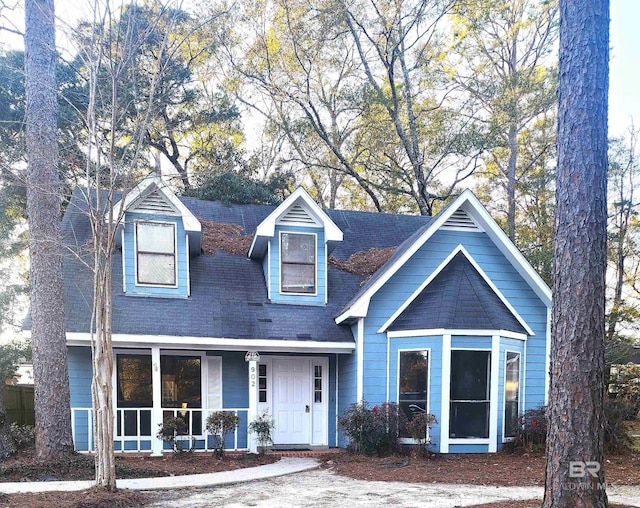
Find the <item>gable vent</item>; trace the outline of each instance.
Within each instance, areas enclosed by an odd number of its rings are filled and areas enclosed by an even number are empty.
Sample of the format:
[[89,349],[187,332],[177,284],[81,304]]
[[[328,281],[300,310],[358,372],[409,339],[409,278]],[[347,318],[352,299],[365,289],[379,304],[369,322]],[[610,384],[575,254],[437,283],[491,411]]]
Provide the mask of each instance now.
[[142,213],[150,213],[154,214],[161,213],[174,215],[178,212],[171,203],[157,190],[155,190],[144,198],[133,207],[131,211]]
[[473,220],[464,210],[458,209],[451,216],[443,225],[443,228],[445,228],[480,231],[482,230],[478,226]]
[[316,222],[299,203],[290,208],[287,212],[278,222],[282,224],[301,224],[316,225]]

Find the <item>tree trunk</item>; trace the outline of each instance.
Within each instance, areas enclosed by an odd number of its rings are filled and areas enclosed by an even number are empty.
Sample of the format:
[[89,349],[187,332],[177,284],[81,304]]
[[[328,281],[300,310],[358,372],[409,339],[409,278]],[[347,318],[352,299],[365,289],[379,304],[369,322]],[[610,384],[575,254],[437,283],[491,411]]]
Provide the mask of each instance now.
[[62,250],[60,226],[61,196],[58,172],[56,60],[53,0],[27,0],[25,5],[26,19],[25,31],[26,111],[26,137],[28,164],[27,179],[27,205],[29,232],[30,278],[30,293],[35,391],[36,426],[36,452],[39,460],[44,461],[73,448],[71,426],[64,306],[64,288],[62,276]]
[[606,239],[607,113],[609,6],[608,0],[560,0],[560,53],[557,193],[554,263],[554,293],[552,317],[551,375],[544,507],[607,507],[607,500],[602,465],[603,431],[603,394]]
[[516,126],[512,125],[509,129],[508,134],[509,156],[507,171],[507,201],[508,205],[507,220],[507,225],[508,235],[511,241],[515,243],[516,235],[516,203],[515,199],[516,179],[517,155],[518,146],[517,145],[517,138],[518,132]]
[[11,435],[10,428],[10,424],[8,420],[5,404],[5,388],[4,380],[0,378],[0,462],[16,452],[17,450],[15,443]]
[[112,387],[113,355],[111,336],[111,268],[111,251],[98,247],[96,255],[94,285],[95,339],[93,343],[93,372],[92,395],[95,418],[96,453],[95,458],[95,485],[111,491],[116,491],[116,482],[114,448],[114,424]]

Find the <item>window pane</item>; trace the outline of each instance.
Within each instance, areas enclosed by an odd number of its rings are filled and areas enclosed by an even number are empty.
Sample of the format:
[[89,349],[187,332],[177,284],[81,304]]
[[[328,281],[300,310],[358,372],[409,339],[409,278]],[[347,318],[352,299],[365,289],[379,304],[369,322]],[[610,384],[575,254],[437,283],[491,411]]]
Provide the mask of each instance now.
[[162,398],[162,407],[182,408],[184,403],[189,408],[202,408],[201,395],[201,357],[176,356],[162,355],[161,360]]
[[450,438],[489,438],[489,401],[484,402],[478,401],[476,402],[451,402],[450,409]]
[[139,251],[170,254],[174,255],[175,236],[174,232],[175,228],[175,224],[170,224],[143,222],[136,222],[137,247]]
[[450,438],[489,438],[489,413],[490,403],[489,399],[490,377],[490,351],[451,351],[450,419]]
[[507,352],[505,370],[506,370],[505,389],[505,437],[514,437],[517,429],[518,419],[520,368],[520,354],[513,352]]
[[315,264],[315,236],[303,234],[299,234],[283,233],[281,238],[282,244],[282,261],[293,263],[310,263]]
[[[400,351],[399,376],[399,404],[409,421],[413,418],[415,414],[421,410],[426,411],[428,396],[427,392],[428,376],[428,351]],[[402,437],[409,437],[408,434]]]
[[152,398],[152,364],[150,355],[123,355],[117,354],[117,407],[152,407],[153,403]]
[[308,265],[292,264],[282,263],[282,289],[284,292],[307,293],[315,293],[315,265]]
[[490,352],[486,351],[452,351],[451,356],[451,387],[450,396],[451,400],[489,400],[489,366]]
[[137,263],[138,283],[154,284],[171,285],[175,285],[175,257],[171,255],[158,254],[138,253]]

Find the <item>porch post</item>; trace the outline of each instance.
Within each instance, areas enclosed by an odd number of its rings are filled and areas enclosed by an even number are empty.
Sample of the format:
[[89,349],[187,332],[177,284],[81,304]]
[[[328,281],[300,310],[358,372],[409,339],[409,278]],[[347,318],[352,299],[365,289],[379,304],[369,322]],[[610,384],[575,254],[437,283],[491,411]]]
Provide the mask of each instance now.
[[163,451],[163,441],[155,436],[162,422],[161,395],[161,383],[160,360],[160,348],[156,346],[151,348],[152,364],[152,397],[153,405],[151,417],[151,445],[152,451],[151,456],[161,456]]
[[[254,351],[249,351],[245,356],[245,360],[248,364],[249,407],[248,408],[247,420],[248,424],[257,419],[258,415],[258,390],[257,386],[258,372],[258,364],[260,357],[258,353]],[[250,453],[257,453],[257,440],[255,434],[247,432],[247,446]]]

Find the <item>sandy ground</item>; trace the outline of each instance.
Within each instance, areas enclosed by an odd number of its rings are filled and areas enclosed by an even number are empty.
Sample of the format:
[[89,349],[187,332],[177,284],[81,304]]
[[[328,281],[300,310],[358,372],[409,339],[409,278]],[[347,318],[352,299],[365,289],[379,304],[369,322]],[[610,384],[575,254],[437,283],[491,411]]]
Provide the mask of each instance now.
[[[433,484],[416,484],[355,480],[334,474],[329,470],[317,470],[266,480],[195,491],[178,491],[166,492],[164,500],[151,505],[157,507],[170,507],[193,508],[219,506],[228,508],[251,507],[269,508],[294,507],[312,507],[343,508],[388,506],[407,507],[428,506],[432,508],[453,508],[499,501],[541,498],[544,490],[540,487],[492,487]],[[640,486],[608,489],[609,501],[640,507]]]

